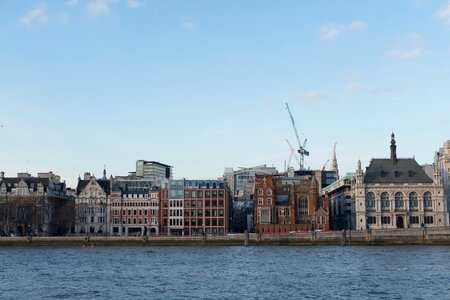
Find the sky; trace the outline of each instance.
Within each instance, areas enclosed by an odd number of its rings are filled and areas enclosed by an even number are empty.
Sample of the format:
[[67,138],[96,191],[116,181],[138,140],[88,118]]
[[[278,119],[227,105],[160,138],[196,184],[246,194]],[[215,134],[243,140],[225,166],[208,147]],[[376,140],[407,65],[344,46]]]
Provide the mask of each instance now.
[[395,132],[398,157],[415,157],[419,164],[432,163],[434,154],[450,136],[450,0],[369,1],[279,1],[259,0],[228,1],[72,0],[66,1],[2,0],[0,6],[0,168],[8,177],[27,171],[32,174],[51,171],[60,175],[71,187],[75,187],[79,175],[87,171],[100,177],[105,165],[108,175],[124,175],[133,170],[137,159],[158,161],[173,166],[174,178],[213,179],[222,176],[225,167],[239,168],[266,164],[283,171],[291,153],[285,138],[297,149],[298,145],[285,103],[289,103],[302,143],[305,137],[310,156],[305,158],[305,167],[319,170],[332,155],[335,142],[340,175],[355,171],[358,159],[367,167],[372,158],[389,158],[390,134]]

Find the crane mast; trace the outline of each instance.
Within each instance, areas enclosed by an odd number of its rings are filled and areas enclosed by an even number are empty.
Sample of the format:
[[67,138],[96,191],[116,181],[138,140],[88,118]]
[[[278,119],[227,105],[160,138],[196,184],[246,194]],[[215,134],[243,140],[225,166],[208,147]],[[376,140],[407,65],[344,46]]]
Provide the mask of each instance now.
[[302,145],[295,123],[295,122],[289,107],[288,103],[284,103],[286,104],[286,108],[288,111],[295,133],[299,148],[297,151],[298,151],[300,157],[300,161],[299,164],[300,170],[304,170],[304,156],[309,156],[309,151],[306,150],[306,145],[307,141],[306,137]]

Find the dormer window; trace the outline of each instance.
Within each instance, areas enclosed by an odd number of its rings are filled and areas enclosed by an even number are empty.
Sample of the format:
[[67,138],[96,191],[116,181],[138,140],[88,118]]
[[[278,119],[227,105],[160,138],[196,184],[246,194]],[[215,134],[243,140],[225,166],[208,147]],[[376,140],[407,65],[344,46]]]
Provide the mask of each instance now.
[[382,170],[381,169],[380,175],[381,177],[385,177],[387,175],[386,171]]
[[408,171],[408,176],[411,177],[415,176],[414,175],[414,172],[411,170]]
[[400,172],[396,170],[394,173],[395,178],[396,177],[399,177],[400,176]]

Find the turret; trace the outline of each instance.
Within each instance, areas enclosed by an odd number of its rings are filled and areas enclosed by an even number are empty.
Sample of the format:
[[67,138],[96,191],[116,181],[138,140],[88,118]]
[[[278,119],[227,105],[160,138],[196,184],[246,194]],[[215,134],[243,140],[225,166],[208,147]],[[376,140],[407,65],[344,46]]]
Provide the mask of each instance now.
[[391,154],[390,158],[392,163],[395,164],[396,164],[398,160],[397,158],[396,149],[396,145],[395,136],[393,132],[391,135],[391,147],[390,145],[391,150]]

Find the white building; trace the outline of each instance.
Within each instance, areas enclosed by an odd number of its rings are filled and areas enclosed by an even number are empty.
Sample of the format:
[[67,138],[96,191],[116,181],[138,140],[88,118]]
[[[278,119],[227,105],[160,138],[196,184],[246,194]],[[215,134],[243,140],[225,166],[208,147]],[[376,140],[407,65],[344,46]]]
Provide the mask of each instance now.
[[108,204],[111,188],[111,181],[106,178],[106,171],[104,171],[104,175],[102,179],[97,179],[88,172],[84,174],[83,180],[79,178],[76,191],[75,208],[75,233],[107,234],[109,232],[108,223]]
[[391,228],[428,227],[444,226],[446,217],[444,199],[444,191],[441,180],[441,174],[439,168],[435,164],[433,180],[426,174],[414,158],[397,159],[395,137],[392,133],[391,140],[391,159],[372,159],[368,168],[363,173],[359,160],[355,178],[352,184],[352,197],[355,201],[356,221],[356,229],[374,229]]

